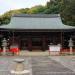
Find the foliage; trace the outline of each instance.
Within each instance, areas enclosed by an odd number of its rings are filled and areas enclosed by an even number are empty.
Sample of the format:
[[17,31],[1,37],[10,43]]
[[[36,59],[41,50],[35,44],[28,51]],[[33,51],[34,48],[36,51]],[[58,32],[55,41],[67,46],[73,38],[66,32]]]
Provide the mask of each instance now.
[[33,7],[28,11],[28,14],[38,14],[39,13],[40,14],[44,12],[46,8],[44,6],[40,5]]
[[1,16],[0,17],[0,25],[8,24],[9,23],[11,19],[11,15],[15,13],[18,14],[20,14],[20,11],[16,10],[12,10],[10,11],[5,13]]
[[67,25],[75,26],[75,0],[67,0],[67,2],[66,2],[63,0],[61,8],[62,9],[61,12],[61,16],[63,23],[65,23]]
[[28,14],[28,11],[31,9],[28,8],[24,8],[26,9],[19,9],[18,11],[23,14]]
[[61,0],[50,0],[50,2],[47,2],[47,8],[45,12],[47,14],[56,14],[60,13]]
[[0,19],[0,25],[4,24],[8,24],[10,22],[10,18],[7,16],[1,16]]

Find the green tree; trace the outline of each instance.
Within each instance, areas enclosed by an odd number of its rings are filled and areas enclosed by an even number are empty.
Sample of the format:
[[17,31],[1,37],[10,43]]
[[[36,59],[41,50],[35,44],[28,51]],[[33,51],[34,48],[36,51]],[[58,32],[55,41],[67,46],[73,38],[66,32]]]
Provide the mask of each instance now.
[[45,11],[46,14],[56,14],[60,13],[61,1],[62,0],[49,0],[51,1],[47,2],[47,9]]
[[59,14],[61,14],[61,18],[64,24],[68,25],[75,26],[75,0],[65,0],[67,1],[63,0],[61,9],[61,13]]
[[44,12],[46,8],[45,6],[39,5],[37,6],[35,6],[31,8],[28,12],[28,14],[40,14]]
[[11,15],[14,14],[20,14],[20,11],[18,10],[11,10],[5,13],[1,16],[0,17],[0,25],[7,24],[9,23],[11,19]]
[[26,9],[22,9],[18,10],[19,12],[23,14],[27,14],[30,9],[28,8],[24,8]]

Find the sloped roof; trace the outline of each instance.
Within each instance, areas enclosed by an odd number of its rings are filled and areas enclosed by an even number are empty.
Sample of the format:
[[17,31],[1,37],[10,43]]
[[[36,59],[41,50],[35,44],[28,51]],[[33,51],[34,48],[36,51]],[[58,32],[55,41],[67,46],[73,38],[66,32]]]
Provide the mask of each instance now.
[[26,15],[22,14],[20,15],[15,15],[11,17],[11,22],[7,25],[0,26],[0,28],[5,29],[52,29],[50,30],[55,29],[75,29],[75,27],[64,25],[61,21],[61,20],[60,16],[56,14],[57,15],[52,15],[42,14],[44,15],[41,14],[37,15],[39,14],[34,15],[36,14],[31,15],[25,14]]

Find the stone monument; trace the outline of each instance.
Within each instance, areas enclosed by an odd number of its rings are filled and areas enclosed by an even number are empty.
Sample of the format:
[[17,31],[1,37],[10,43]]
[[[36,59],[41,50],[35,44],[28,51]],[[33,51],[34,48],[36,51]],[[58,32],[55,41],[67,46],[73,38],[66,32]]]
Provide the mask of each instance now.
[[72,54],[73,42],[72,38],[70,38],[68,42],[70,43],[68,45],[70,49],[70,54]]
[[6,55],[7,43],[7,41],[5,37],[2,41],[3,53],[3,55]]

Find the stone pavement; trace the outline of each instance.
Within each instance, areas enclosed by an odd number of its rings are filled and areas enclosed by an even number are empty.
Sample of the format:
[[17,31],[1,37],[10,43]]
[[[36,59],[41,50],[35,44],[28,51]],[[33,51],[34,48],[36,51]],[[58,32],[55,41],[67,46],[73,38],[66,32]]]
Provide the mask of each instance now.
[[60,63],[64,66],[75,72],[75,56],[50,56],[50,59],[54,60]]
[[[12,68],[14,63],[13,60],[13,59],[17,58],[21,58],[25,59],[24,65],[25,63],[25,69],[30,71],[30,74],[19,74],[22,75],[75,75],[75,72],[71,69],[67,67],[66,68],[63,64],[62,65],[60,61],[59,63],[56,59],[55,61],[55,56],[54,58],[49,56],[37,56],[33,57],[35,56],[30,57],[22,56],[0,56],[0,75],[14,75],[16,74],[11,74],[10,71],[14,68]],[[64,57],[63,58],[66,60]]]
[[32,71],[33,75],[75,75],[75,73],[71,70],[65,67],[61,64],[60,63],[55,61],[56,60],[53,60],[46,56],[47,57],[37,57],[31,58],[32,66]]
[[22,56],[49,56],[49,54],[48,50],[46,51],[34,51],[36,52],[32,51],[30,52],[31,51],[27,51],[23,50],[25,51],[20,51],[19,55]]

